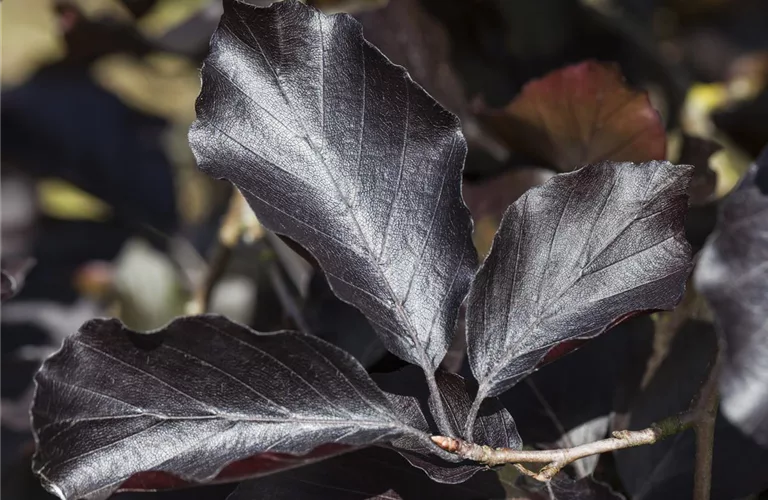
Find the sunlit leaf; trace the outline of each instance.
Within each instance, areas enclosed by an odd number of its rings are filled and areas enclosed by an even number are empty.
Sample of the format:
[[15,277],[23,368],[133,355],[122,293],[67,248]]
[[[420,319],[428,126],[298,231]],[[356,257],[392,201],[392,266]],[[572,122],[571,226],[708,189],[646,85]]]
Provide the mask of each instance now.
[[[38,386],[32,413],[38,448],[32,468],[48,490],[64,499],[104,499],[137,474],[150,472],[171,474],[186,482],[206,482],[219,476],[227,465],[266,453],[308,454],[324,444],[365,445],[408,439],[410,443],[421,443],[420,449],[432,449],[428,436],[404,423],[390,403],[359,364],[346,353],[314,337],[294,332],[260,333],[213,315],[178,319],[164,329],[152,334],[133,333],[116,320],[92,320],[65,341],[62,349],[45,363],[36,378]],[[252,475],[266,472],[257,468]]]
[[392,64],[362,37],[360,24],[347,15],[327,16],[294,0],[286,0],[263,9],[232,1],[226,2],[221,24],[212,40],[211,51],[203,68],[203,88],[197,104],[198,121],[191,127],[190,142],[200,167],[210,175],[232,181],[241,190],[264,226],[285,235],[307,248],[322,266],[335,294],[364,312],[391,352],[433,373],[450,345],[459,306],[467,291],[477,257],[471,241],[471,220],[460,194],[461,170],[466,148],[457,118],[441,107],[399,67]]
[[529,191],[510,207],[505,215],[491,251],[472,285],[467,304],[468,353],[472,371],[479,383],[480,396],[497,396],[532,371],[550,350],[569,339],[594,337],[627,317],[640,311],[670,309],[680,300],[690,267],[690,248],[682,233],[687,201],[686,191],[692,168],[663,162],[643,163],[602,163],[557,176],[542,186]]

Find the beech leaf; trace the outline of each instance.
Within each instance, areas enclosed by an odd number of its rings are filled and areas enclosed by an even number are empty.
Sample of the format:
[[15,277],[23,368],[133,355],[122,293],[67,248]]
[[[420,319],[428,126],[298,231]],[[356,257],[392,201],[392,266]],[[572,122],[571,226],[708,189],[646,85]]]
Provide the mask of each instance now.
[[439,105],[398,66],[394,65],[363,38],[359,23],[346,14],[327,16],[294,0],[286,0],[265,8],[257,8],[232,0],[226,2],[221,24],[214,35],[202,73],[203,87],[197,103],[198,120],[192,127],[189,138],[200,168],[213,176],[230,180],[241,190],[263,225],[305,246],[320,263],[336,295],[362,310],[392,353],[433,373],[449,347],[460,305],[467,292],[476,261],[469,213],[461,198],[461,173],[466,147],[457,118]]
[[550,350],[569,339],[594,337],[625,318],[641,311],[673,308],[682,296],[690,265],[690,248],[682,233],[691,168],[663,162],[651,162],[643,164],[606,162],[557,176],[542,186],[528,191],[506,211],[490,252],[472,285],[467,304],[468,353],[471,369],[479,383],[479,397],[501,394],[534,369]]
[[739,185],[723,202],[715,231],[705,245],[696,269],[695,284],[711,306],[725,344],[723,368],[720,381],[722,411],[731,422],[763,446],[768,447],[768,326],[768,149],[745,176]]
[[32,412],[38,448],[32,468],[40,476],[46,489],[64,499],[104,499],[133,476],[146,471],[169,473],[186,481],[204,482],[215,478],[227,464],[267,452],[300,455],[327,444],[365,445],[388,442],[406,436],[429,449],[429,436],[405,424],[363,368],[348,354],[315,337],[294,332],[258,333],[216,315],[180,318],[161,331],[150,334],[133,333],[116,320],[92,320],[64,342],[62,349],[45,363],[35,379],[38,386]]
[[527,84],[513,101],[501,110],[480,110],[480,119],[488,126],[513,150],[528,156],[560,171],[570,171],[583,165],[606,161],[629,161],[638,162],[666,159],[666,134],[659,114],[652,106],[646,93],[627,87],[617,66],[588,61],[557,70]]
[[481,255],[487,255],[502,217],[507,208],[529,189],[541,185],[555,175],[551,170],[543,168],[519,168],[510,170],[492,178],[476,183],[465,182],[463,186],[463,197],[472,215],[475,226],[473,238],[476,247]]

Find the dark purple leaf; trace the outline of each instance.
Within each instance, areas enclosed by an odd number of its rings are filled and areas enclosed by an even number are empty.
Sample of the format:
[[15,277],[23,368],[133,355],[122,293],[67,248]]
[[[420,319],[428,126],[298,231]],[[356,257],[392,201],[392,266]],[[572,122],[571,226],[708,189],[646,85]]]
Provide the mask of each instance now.
[[309,466],[242,483],[227,500],[258,500],[262,499],[277,500],[323,500],[327,499],[348,500],[382,499],[395,500],[420,500],[434,498],[449,500],[483,500],[491,498],[504,498],[504,489],[494,472],[482,472],[462,484],[447,485],[434,482],[395,453],[381,448],[374,447],[350,453]]
[[460,195],[461,171],[466,148],[457,118],[437,104],[401,67],[391,64],[381,53],[363,39],[360,25],[348,15],[327,16],[294,0],[287,0],[266,8],[256,8],[234,1],[226,2],[224,15],[211,43],[211,52],[203,68],[203,88],[197,104],[198,121],[191,127],[190,142],[201,168],[212,176],[231,180],[243,193],[263,224],[305,246],[322,266],[336,295],[359,308],[376,328],[389,351],[433,373],[449,347],[459,306],[467,291],[477,257],[471,242],[471,219]]
[[718,328],[724,340],[724,363],[720,383],[722,399],[721,407],[724,414],[731,422],[762,445],[768,447],[768,337],[768,150],[767,150],[723,203],[715,231],[704,247],[696,269],[695,282],[698,289],[706,298],[713,310]]
[[531,494],[530,500],[625,500],[624,496],[614,491],[609,485],[590,477],[574,480],[563,474],[559,474],[550,481],[544,484],[531,480],[523,475],[517,485]]
[[530,190],[509,208],[504,217],[490,253],[477,275],[468,299],[467,312],[469,358],[472,371],[480,385],[479,396],[493,396],[502,393],[534,369],[550,350],[569,339],[594,337],[635,312],[673,308],[681,298],[690,266],[690,249],[682,233],[687,201],[686,191],[691,168],[663,162],[642,163],[604,163],[588,166],[572,173],[559,175],[540,187]]
[[[426,433],[438,433],[437,426],[430,415],[434,413],[423,373],[414,366],[408,366],[398,371],[387,374],[376,374],[374,378],[390,400],[393,407],[397,408],[401,419],[409,425]],[[495,398],[485,400],[476,419],[471,441],[495,447],[507,447],[519,449],[523,446],[511,416]],[[443,401],[448,413],[453,435],[461,435],[471,407],[472,399],[476,391],[476,385],[468,385],[461,376],[440,370],[436,377]],[[410,450],[402,453],[411,464],[422,469],[434,480],[445,483],[458,483],[466,480],[487,467],[468,462],[456,463],[447,463],[429,455],[430,449],[421,449],[417,446],[408,445],[399,447]],[[398,446],[399,442],[395,440],[394,445]]]
[[294,332],[258,333],[220,317],[211,315],[178,319],[157,333],[142,334],[129,331],[118,320],[92,320],[65,341],[62,349],[45,363],[36,378],[38,387],[32,412],[38,447],[33,467],[47,489],[61,498],[105,498],[136,474],[149,472],[175,476],[186,482],[203,482],[215,479],[226,465],[268,452],[304,455],[326,444],[365,445],[407,438],[424,449],[435,449],[427,435],[407,425],[358,363],[346,353],[314,337]]
[[[668,350],[665,358],[644,390],[630,406],[627,428],[640,429],[664,418],[687,410],[707,377],[717,351],[717,339],[711,323],[689,320],[677,333]],[[693,430],[673,436],[651,446],[642,446],[614,452],[616,467],[625,490],[632,500],[688,499],[692,496],[694,477],[695,442]],[[720,412],[716,420],[711,500],[730,500],[747,497],[768,488],[768,451],[757,445],[733,426]]]
[[35,259],[28,258],[8,263],[4,268],[0,270],[0,301],[3,302],[12,298],[20,292],[24,285],[26,276],[36,263]]

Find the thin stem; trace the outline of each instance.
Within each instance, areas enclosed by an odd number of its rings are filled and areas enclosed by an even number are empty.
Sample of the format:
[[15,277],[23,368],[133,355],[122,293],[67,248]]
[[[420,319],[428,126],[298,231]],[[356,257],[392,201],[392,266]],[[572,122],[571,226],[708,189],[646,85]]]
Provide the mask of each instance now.
[[448,418],[447,411],[443,402],[439,388],[436,381],[434,373],[430,373],[426,368],[424,371],[430,394],[431,409],[437,425],[440,432],[447,434],[451,438],[455,437],[454,436],[453,428]]
[[245,200],[240,192],[236,190],[231,195],[229,206],[219,228],[217,243],[206,274],[201,284],[195,291],[192,299],[187,307],[188,314],[203,314],[209,309],[213,289],[224,274],[235,247],[244,235],[248,236],[255,235],[249,239],[257,239],[260,228],[257,221],[255,228],[253,220],[245,218],[244,213],[249,213]]
[[195,290],[192,301],[187,305],[187,313],[192,315],[203,314],[209,310],[212,293],[216,285],[224,274],[232,254],[232,247],[227,246],[218,241],[202,284]]
[[487,392],[482,385],[480,386],[467,416],[463,436],[468,439],[472,439],[474,425],[480,410],[482,404],[486,397]]
[[699,413],[694,428],[696,435],[696,450],[694,470],[694,483],[693,500],[709,500],[710,496],[715,427],[718,404],[718,389],[717,384],[721,361],[721,355],[719,351],[706,381],[702,387],[693,408]]
[[564,467],[577,460],[593,455],[653,443],[692,427],[697,417],[696,412],[687,412],[680,415],[668,417],[646,429],[635,431],[615,431],[610,438],[570,448],[551,450],[518,450],[507,448],[493,448],[470,443],[460,439],[442,436],[433,436],[432,440],[440,447],[463,458],[491,466],[509,463],[547,463],[534,477],[541,481],[548,481]]
[[277,262],[274,265],[270,266],[268,274],[273,288],[283,308],[298,329],[302,332],[312,334],[310,327],[305,320],[301,310],[293,294],[286,283],[281,270],[277,266]]

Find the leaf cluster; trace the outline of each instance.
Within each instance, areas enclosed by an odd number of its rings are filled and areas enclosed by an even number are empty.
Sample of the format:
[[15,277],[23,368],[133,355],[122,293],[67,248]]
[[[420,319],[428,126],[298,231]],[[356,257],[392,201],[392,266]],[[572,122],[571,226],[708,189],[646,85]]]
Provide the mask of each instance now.
[[[628,157],[616,159],[615,127],[583,132],[570,142],[545,136],[553,128],[524,98],[567,83],[568,79],[590,78],[600,84],[594,91],[617,85],[616,73],[594,63],[576,67],[524,92],[505,118],[532,122],[530,138],[516,137],[542,152],[541,141],[557,143],[540,161],[563,172],[523,194],[505,210],[491,248],[481,266],[472,240],[473,220],[462,196],[462,172],[467,146],[458,118],[439,104],[409,75],[364,38],[361,25],[347,14],[327,16],[294,0],[259,8],[229,0],[202,69],[202,89],[189,139],[200,169],[237,186],[263,225],[306,249],[322,269],[334,294],[363,313],[386,349],[411,365],[395,373],[372,376],[348,353],[308,333],[288,331],[261,333],[216,315],[186,316],[151,334],[134,333],[116,320],[92,320],[71,336],[39,372],[32,420],[38,445],[33,468],[49,491],[64,499],[104,499],[116,491],[246,479],[232,499],[258,498],[266,494],[322,498],[323,492],[296,490],[327,474],[328,485],[346,484],[351,498],[374,498],[394,488],[402,498],[417,495],[423,478],[404,481],[409,472],[344,479],[357,460],[399,471],[408,466],[392,450],[438,483],[484,484],[476,488],[446,489],[444,494],[488,498],[496,495],[483,465],[464,461],[434,445],[431,435],[449,436],[492,447],[523,448],[512,414],[497,399],[546,363],[636,314],[674,308],[682,297],[691,266],[690,249],[683,232],[692,167],[665,162],[657,141],[640,134],[617,150]],[[467,352],[471,374],[464,378],[439,368],[453,341],[461,305],[465,305]],[[645,112],[645,102],[632,92],[612,94],[604,109],[578,107],[577,128],[591,120],[611,124],[611,111],[626,106]],[[730,214],[752,209],[762,214],[763,192],[748,181],[721,221],[725,234]],[[591,481],[560,478],[547,487],[576,493],[610,491]],[[765,432],[758,412],[744,415],[738,403],[723,406],[750,431]],[[696,277],[712,304],[729,299],[714,292],[721,275]],[[630,137],[650,129],[663,135],[652,116],[630,127]],[[743,282],[761,293],[754,271],[744,270]],[[709,249],[702,258],[714,259],[724,253]],[[295,471],[255,480],[289,467]]]

